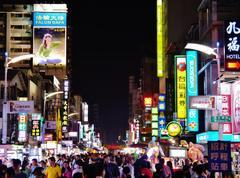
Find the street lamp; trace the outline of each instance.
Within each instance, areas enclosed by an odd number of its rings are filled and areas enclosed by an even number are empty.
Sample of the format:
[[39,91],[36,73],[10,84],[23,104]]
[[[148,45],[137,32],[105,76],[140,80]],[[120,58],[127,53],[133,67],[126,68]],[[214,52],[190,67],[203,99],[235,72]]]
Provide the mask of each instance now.
[[[47,99],[51,97],[59,94],[63,94],[63,91],[52,92],[50,93],[46,93],[46,90],[44,90],[44,96],[43,111],[43,116],[45,121],[46,117],[46,113],[45,115],[46,110],[45,112],[46,108],[46,103]],[[44,136],[45,132],[44,125],[42,127],[42,143],[44,143]]]
[[[187,43],[187,46],[186,44],[185,49],[190,50],[188,49],[193,50],[199,51],[201,52],[209,55],[213,55],[214,57],[214,59],[206,64],[206,65],[201,68],[199,72],[205,70],[207,66],[209,66],[212,61],[216,61],[217,63],[217,95],[219,95],[221,94],[220,87],[220,82],[221,75],[220,66],[220,62],[219,47],[219,42],[217,42],[217,48],[212,48],[208,46],[200,44],[194,43]],[[223,132],[222,125],[223,124],[219,123],[219,140],[222,140]]]
[[19,56],[12,58],[8,57],[7,51],[5,54],[5,63],[4,68],[5,66],[5,71],[4,88],[4,99],[3,104],[2,121],[2,144],[6,144],[7,140],[7,76],[8,68],[10,64],[19,62],[20,61],[27,60],[31,60],[29,59],[35,57],[35,54],[28,54]]

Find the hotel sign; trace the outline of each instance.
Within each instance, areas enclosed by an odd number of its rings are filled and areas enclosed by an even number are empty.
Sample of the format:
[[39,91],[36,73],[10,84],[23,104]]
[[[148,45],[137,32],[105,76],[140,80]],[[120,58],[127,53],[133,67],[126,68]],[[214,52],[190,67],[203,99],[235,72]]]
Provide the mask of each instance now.
[[232,20],[230,21],[225,21],[225,61],[225,70],[228,71],[240,71],[240,20],[234,21],[236,20]]

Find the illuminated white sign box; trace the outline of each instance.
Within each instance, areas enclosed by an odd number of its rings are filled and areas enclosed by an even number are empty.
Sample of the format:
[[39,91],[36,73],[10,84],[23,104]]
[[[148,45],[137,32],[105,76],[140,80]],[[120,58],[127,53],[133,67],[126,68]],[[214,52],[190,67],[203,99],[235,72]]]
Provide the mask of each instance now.
[[187,150],[185,149],[174,147],[176,148],[170,148],[169,153],[169,157],[174,157],[183,158],[187,158]]
[[218,109],[220,107],[220,103],[222,99],[222,97],[220,96],[214,96],[210,95],[212,96],[190,96],[189,99],[189,107],[190,109],[209,110]]

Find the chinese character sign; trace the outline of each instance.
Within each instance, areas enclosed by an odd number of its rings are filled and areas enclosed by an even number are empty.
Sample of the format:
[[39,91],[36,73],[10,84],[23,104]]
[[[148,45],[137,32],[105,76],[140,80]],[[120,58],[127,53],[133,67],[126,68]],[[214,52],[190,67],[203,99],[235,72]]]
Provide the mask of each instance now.
[[18,116],[18,141],[23,142],[25,142],[27,138],[27,113],[19,113]]
[[240,81],[236,81],[236,82],[232,84],[232,116],[233,132],[235,134],[239,134],[240,132]]
[[176,75],[177,99],[177,115],[178,119],[184,119],[187,117],[186,108],[186,79],[187,81],[186,74],[186,58],[183,56],[175,56],[176,64]]
[[33,60],[33,65],[36,67],[43,67],[41,68],[50,67],[57,67],[61,68],[66,66],[66,40],[67,14],[62,12],[63,13],[49,12],[34,12],[33,15],[33,53],[37,55],[35,56]]
[[64,92],[63,90],[64,94],[63,99],[62,114],[62,132],[65,133],[69,130],[67,129],[68,125],[68,103],[69,87],[69,80],[65,79],[64,82],[64,87],[63,85]]
[[31,127],[32,125],[31,131],[31,135],[34,136],[40,136],[41,132],[41,114],[35,113],[33,113],[32,116],[32,122],[30,123],[32,123]]
[[231,21],[225,21],[225,61],[225,70],[228,71],[240,71],[240,23],[239,19],[238,21],[233,20]]
[[[189,101],[189,96],[197,96],[198,94],[198,60],[197,51],[186,51],[187,65],[187,104]],[[187,119],[188,131],[197,131],[199,130],[198,117],[198,110],[196,109],[192,109],[188,108],[187,111]]]
[[209,171],[212,172],[220,172],[231,171],[231,151],[230,142],[222,141],[209,141],[208,144],[208,157]]

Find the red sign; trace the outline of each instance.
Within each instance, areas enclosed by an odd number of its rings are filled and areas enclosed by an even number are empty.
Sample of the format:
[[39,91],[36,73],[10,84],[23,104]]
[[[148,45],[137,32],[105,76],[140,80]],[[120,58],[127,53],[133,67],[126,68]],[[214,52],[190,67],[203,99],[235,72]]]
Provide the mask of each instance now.
[[223,134],[232,134],[232,124],[230,123],[223,123]]
[[231,116],[231,95],[222,95],[222,116]]
[[147,106],[152,106],[152,98],[150,97],[145,97],[144,100],[144,105]]

